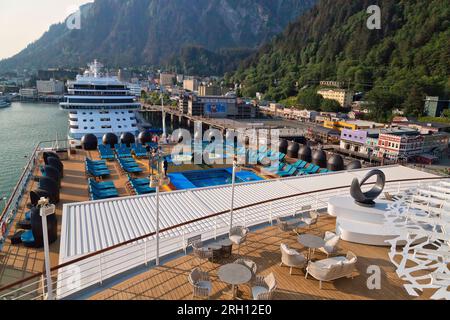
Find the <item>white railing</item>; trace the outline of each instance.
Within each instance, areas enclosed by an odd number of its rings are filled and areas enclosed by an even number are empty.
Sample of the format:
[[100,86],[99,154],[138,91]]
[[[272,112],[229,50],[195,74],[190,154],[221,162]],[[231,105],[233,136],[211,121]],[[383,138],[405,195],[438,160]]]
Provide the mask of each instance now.
[[[132,269],[156,263],[156,241],[155,234],[134,240],[76,259],[52,269],[53,285],[52,291],[57,299],[69,298],[76,294],[80,294],[84,289],[87,294],[90,289],[101,287],[105,281],[114,277],[119,277]],[[326,210],[328,201],[331,197],[348,194],[349,186],[304,193],[295,196],[272,200],[262,203],[235,209],[233,214],[234,220],[233,225],[242,225],[250,228],[262,225],[270,225],[279,217],[295,216],[303,211],[316,210],[322,212]],[[198,230],[197,226],[202,226],[200,238],[204,241],[213,240],[228,234],[229,228],[230,212],[223,212],[160,231],[160,255],[162,259],[169,259],[175,255],[186,250],[186,245],[189,238],[199,236],[200,232],[190,232],[189,229]],[[45,299],[47,288],[44,280],[37,276],[31,279],[0,290],[0,299]],[[393,195],[419,187],[450,179],[441,179],[437,180],[420,180],[401,182],[387,182],[384,191]]]

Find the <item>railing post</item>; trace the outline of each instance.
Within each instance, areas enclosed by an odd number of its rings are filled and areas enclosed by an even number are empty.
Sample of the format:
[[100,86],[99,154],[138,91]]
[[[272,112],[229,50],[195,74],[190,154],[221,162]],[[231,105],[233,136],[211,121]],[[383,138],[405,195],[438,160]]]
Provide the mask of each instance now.
[[244,227],[246,228],[247,227],[246,223],[246,219],[247,211],[249,209],[244,209]]
[[271,226],[273,226],[273,202],[270,203],[269,217]]
[[148,265],[147,252],[147,240],[149,239],[144,239],[144,263],[146,267]]
[[397,194],[400,194],[401,190],[401,181],[400,183],[399,181],[398,186]]
[[215,219],[214,234],[215,240],[217,240],[217,219],[218,219],[216,215]]
[[99,282],[101,286],[103,283],[102,267],[102,254],[100,254],[99,257],[99,278],[100,276]]

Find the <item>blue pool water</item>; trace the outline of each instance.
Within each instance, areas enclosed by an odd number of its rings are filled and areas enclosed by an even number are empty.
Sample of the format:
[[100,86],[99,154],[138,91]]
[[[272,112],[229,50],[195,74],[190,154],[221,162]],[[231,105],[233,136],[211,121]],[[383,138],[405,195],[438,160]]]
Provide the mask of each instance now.
[[[190,189],[231,184],[232,180],[232,167],[227,169],[216,169],[192,171],[177,173],[173,173],[169,174],[172,184],[179,190]],[[244,171],[236,173],[236,182],[239,183],[259,181],[264,179],[251,172]]]

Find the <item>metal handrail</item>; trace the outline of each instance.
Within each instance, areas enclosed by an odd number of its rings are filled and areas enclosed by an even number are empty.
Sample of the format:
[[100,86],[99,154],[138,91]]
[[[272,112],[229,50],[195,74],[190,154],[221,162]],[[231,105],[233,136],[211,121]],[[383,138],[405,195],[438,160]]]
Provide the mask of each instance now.
[[[141,241],[156,235],[156,231],[151,233],[144,235],[138,237],[109,247],[83,256],[56,266],[51,268],[51,272],[57,271],[61,269],[75,264],[82,261],[92,258],[133,243]],[[239,207],[233,209],[236,211],[242,210],[286,199],[319,193],[342,189],[351,187],[348,185],[344,185],[346,186],[335,187],[311,191],[275,198]],[[231,210],[226,210],[201,217],[166,228],[160,230],[160,234],[191,224],[224,215],[230,213]],[[43,271],[38,273],[4,286],[0,287],[0,292],[10,289],[23,283],[27,282],[43,275]],[[391,183],[396,183],[420,181],[432,181],[445,179],[445,177],[429,177],[431,178],[411,179],[403,179],[386,181],[386,184]],[[367,183],[367,185],[375,184],[374,183]]]

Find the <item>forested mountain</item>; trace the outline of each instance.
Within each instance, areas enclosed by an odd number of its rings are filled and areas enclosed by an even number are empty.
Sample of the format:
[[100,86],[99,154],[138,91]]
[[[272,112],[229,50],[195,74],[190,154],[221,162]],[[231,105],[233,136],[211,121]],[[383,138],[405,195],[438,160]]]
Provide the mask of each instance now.
[[[388,109],[395,105],[402,105],[409,114],[420,115],[425,94],[432,95],[448,96],[450,84],[450,2],[441,0],[320,0],[312,10],[287,27],[283,33],[242,64],[237,72],[227,77],[230,82],[237,81],[243,85],[243,94],[253,96],[258,92],[266,93],[266,99],[278,100],[302,95],[301,89],[316,83],[320,80],[332,80],[345,81],[349,87],[358,90],[371,91],[367,96],[375,101],[385,99],[383,105]],[[381,9],[381,30],[368,30],[367,21],[370,16],[367,12],[367,8],[372,5],[378,5]],[[386,117],[390,110],[383,110],[376,118]]]
[[[53,25],[42,37],[15,56],[0,62],[0,71],[26,68],[31,69],[51,67],[79,67],[96,58],[110,66],[160,65],[171,61],[178,65],[185,65],[183,58],[178,59],[177,54],[188,55],[190,59],[188,68],[192,72],[203,68],[202,63],[206,56],[226,57],[234,66],[231,54],[237,54],[237,59],[242,58],[244,53],[248,53],[281,32],[289,22],[294,20],[305,10],[311,7],[315,0],[97,0],[82,7],[81,29],[69,30],[65,23]],[[224,66],[207,65],[213,71],[222,71]],[[229,50],[243,47],[243,50]],[[196,52],[201,58],[197,61]]]

